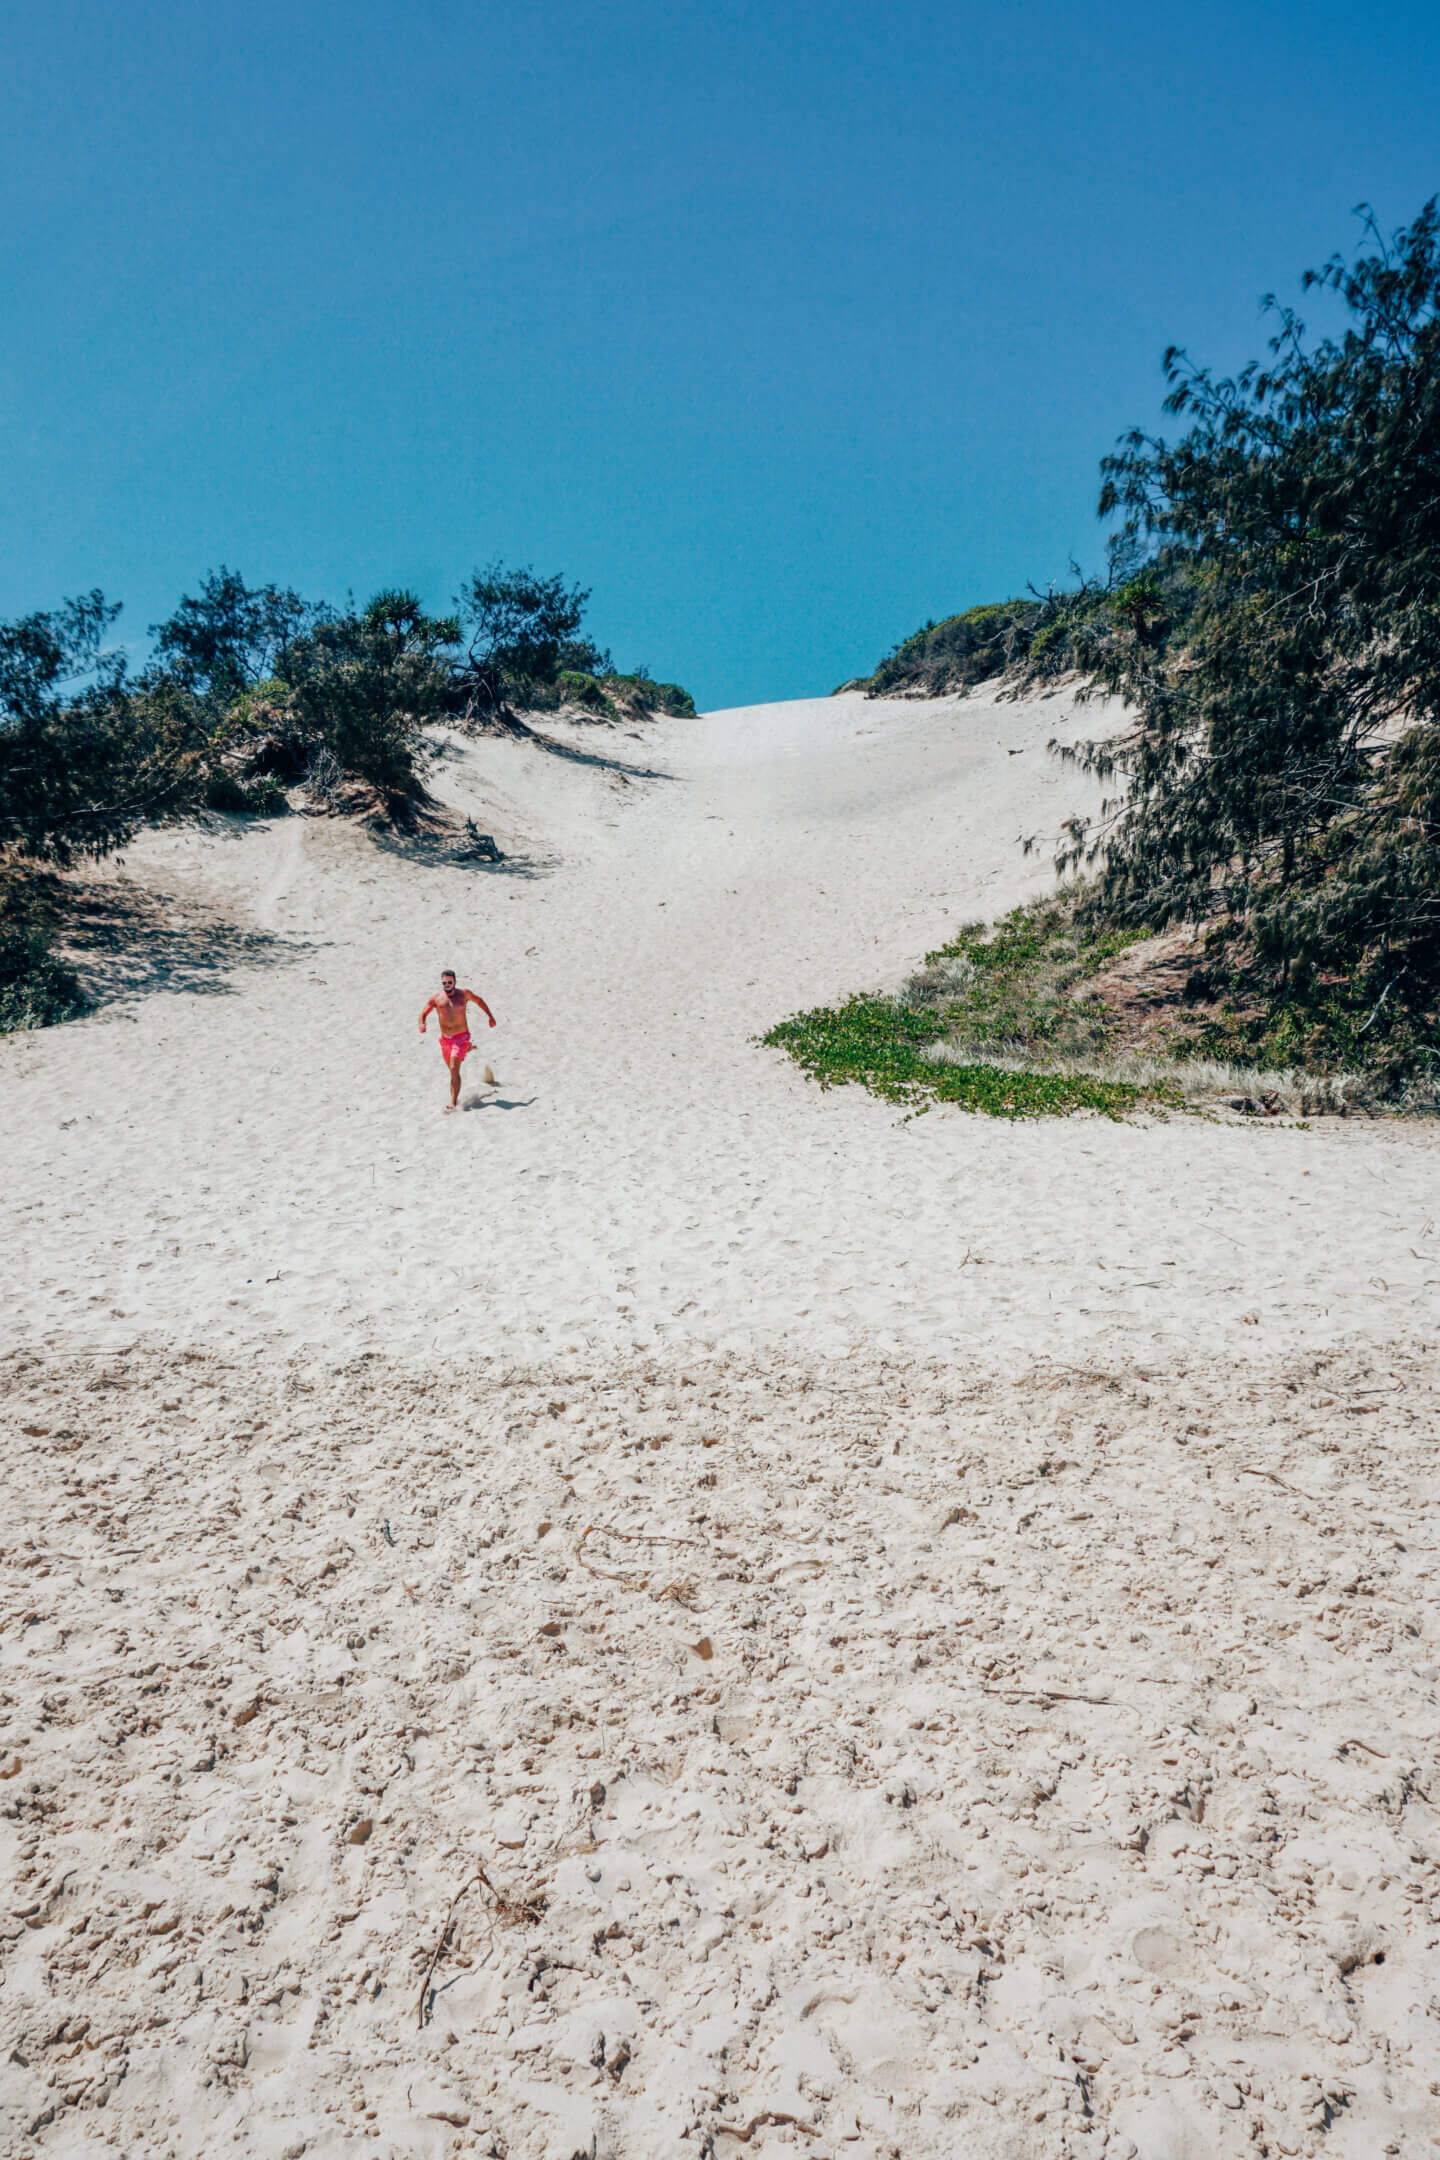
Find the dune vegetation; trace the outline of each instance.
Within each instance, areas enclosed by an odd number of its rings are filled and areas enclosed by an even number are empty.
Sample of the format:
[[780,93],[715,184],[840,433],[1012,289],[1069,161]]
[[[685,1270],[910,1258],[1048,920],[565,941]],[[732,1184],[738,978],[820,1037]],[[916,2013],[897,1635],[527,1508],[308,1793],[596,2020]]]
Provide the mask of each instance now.
[[[1177,349],[1166,354],[1167,410],[1190,424],[1176,441],[1133,431],[1103,463],[1099,511],[1112,525],[1107,576],[929,623],[890,653],[864,685],[872,696],[939,696],[998,679],[1020,694],[1063,679],[1123,704],[1123,730],[1060,752],[1114,788],[1097,812],[1067,825],[1056,866],[1069,880],[1065,934],[1091,953],[1113,938],[1147,939],[1167,981],[1149,1000],[1168,1009],[1152,1052],[1284,1072],[1293,1090],[1322,1080],[1350,1100],[1430,1111],[1440,1099],[1440,214],[1434,201],[1387,241],[1367,212],[1361,251],[1306,274],[1304,285],[1344,311],[1341,330],[1314,340],[1295,311],[1277,305],[1268,359],[1221,379]],[[1019,949],[1013,922],[984,947],[966,933],[957,946],[984,983]],[[1042,1068],[1055,1043],[1018,1025],[999,1052]],[[1029,1005],[1047,1007],[1046,910],[1040,909],[1027,965],[1040,970]],[[1180,994],[1170,980],[1177,936],[1192,949]],[[961,997],[953,1015],[962,1040],[980,1017]]]
[[62,1020],[82,1008],[79,984],[57,955],[68,888],[56,873],[112,853],[146,825],[209,811],[269,818],[295,808],[404,822],[422,802],[431,726],[524,733],[527,713],[561,712],[597,721],[640,720],[656,712],[694,714],[689,693],[640,669],[622,675],[582,628],[589,592],[564,580],[494,563],[468,578],[451,617],[431,616],[413,592],[386,589],[361,607],[312,602],[275,583],[255,586],[223,566],[151,631],[153,656],[137,673],[109,640],[121,610],[99,590],[0,625],[0,1032]]
[[1089,987],[1106,963],[1134,939],[1134,933],[1097,931],[1076,925],[1067,903],[1053,902],[1015,912],[992,931],[974,923],[932,954],[896,997],[859,996],[782,1022],[763,1039],[786,1050],[823,1086],[856,1080],[889,1101],[921,1107],[936,1099],[1010,1118],[1090,1109],[1117,1116],[1147,1098],[1176,1099],[1163,1080],[1142,1082],[1078,1066],[1077,1059],[1093,1062],[1111,1046],[1109,1013]]

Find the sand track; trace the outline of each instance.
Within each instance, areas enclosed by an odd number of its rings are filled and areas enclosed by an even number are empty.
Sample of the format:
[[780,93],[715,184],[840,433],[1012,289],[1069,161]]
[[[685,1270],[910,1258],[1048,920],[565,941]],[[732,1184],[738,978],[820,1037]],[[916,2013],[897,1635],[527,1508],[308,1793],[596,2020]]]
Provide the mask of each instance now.
[[[915,1123],[854,1090],[824,1096],[751,1038],[786,1010],[900,976],[958,920],[1006,907],[1045,879],[1016,839],[1053,831],[1078,785],[1042,748],[1088,724],[1067,706],[875,705],[851,698],[659,724],[639,741],[576,729],[570,758],[511,743],[448,744],[436,791],[500,840],[508,866],[482,872],[323,821],[150,835],[119,875],[177,925],[82,1024],[0,1044],[6,1142],[0,1415],[12,1513],[0,1634],[0,1864],[10,1884],[0,2004],[0,2151],[150,2155],[508,2152],[512,2160],[695,2153],[1175,2160],[1431,2150],[1440,1970],[1433,1345],[1440,1190],[1433,1134],[1376,1124],[1279,1131],[1085,1119],[1016,1129],[939,1111]],[[454,963],[504,1022],[478,1045],[500,1077],[446,1119],[441,1060],[413,1017],[436,969]],[[478,1884],[461,1900],[419,2025],[418,1993],[453,1898],[478,1866],[537,1915],[496,1915]]]

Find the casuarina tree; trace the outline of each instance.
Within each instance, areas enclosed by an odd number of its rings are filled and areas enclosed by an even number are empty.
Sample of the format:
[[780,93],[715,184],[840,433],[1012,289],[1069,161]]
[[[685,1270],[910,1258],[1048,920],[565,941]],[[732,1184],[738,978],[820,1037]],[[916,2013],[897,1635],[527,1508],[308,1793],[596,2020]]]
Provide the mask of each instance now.
[[241,575],[223,565],[202,580],[198,594],[182,596],[173,616],[152,628],[157,666],[196,694],[224,704],[274,676],[285,648],[328,611],[305,602],[295,591],[272,584],[250,589]]
[[1135,713],[1131,732],[1080,753],[1092,770],[1127,783],[1099,817],[1072,826],[1068,859],[1098,864],[1098,905],[1136,922],[1221,921],[1239,929],[1282,990],[1343,980],[1363,1027],[1390,1027],[1408,1010],[1412,1035],[1440,991],[1440,218],[1435,201],[1387,241],[1367,211],[1360,251],[1308,274],[1304,285],[1344,312],[1331,333],[1314,339],[1296,312],[1278,306],[1269,360],[1222,379],[1175,349],[1166,354],[1167,410],[1189,422],[1178,441],[1133,432],[1105,463],[1100,511],[1119,520],[1116,542],[1126,571],[1105,595],[1077,595],[1078,650],[1095,686],[1125,698]]
[[456,603],[469,640],[465,660],[457,677],[457,688],[473,717],[503,714],[510,698],[522,703],[533,690],[553,684],[563,666],[593,670],[605,657],[578,635],[590,593],[579,585],[568,585],[562,576],[539,577],[530,569],[509,569],[498,560],[468,578]]
[[184,688],[165,678],[128,680],[124,658],[106,646],[106,636],[121,610],[97,590],[50,610],[0,624],[0,846],[28,859],[66,864],[78,858],[98,858],[128,839],[141,823],[195,806],[203,790],[208,741],[203,718]]

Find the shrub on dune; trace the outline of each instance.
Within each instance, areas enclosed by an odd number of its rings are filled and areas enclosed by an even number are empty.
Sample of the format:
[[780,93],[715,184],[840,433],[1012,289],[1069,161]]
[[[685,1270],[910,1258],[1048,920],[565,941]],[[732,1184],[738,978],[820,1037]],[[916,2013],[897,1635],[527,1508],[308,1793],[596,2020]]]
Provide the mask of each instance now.
[[694,700],[678,683],[658,683],[643,666],[628,674],[616,670],[609,655],[581,631],[590,592],[558,575],[541,577],[528,568],[516,569],[497,561],[469,577],[456,603],[469,640],[452,678],[451,706],[468,726],[504,731],[521,731],[520,713],[568,710],[578,716],[604,720],[647,717],[655,712],[693,716]]

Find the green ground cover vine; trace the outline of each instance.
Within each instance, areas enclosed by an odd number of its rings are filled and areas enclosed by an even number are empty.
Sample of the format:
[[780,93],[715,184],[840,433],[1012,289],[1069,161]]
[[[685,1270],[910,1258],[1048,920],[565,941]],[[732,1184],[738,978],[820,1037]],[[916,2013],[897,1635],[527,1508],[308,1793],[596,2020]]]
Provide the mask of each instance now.
[[764,1045],[785,1050],[822,1087],[855,1082],[893,1103],[920,1106],[936,1100],[1007,1119],[1087,1111],[1118,1117],[1145,1100],[1170,1100],[1166,1086],[1044,1069],[1044,1052],[1071,1054],[1102,1047],[1106,1033],[1103,1010],[1083,997],[1083,984],[1135,939],[1131,932],[1076,930],[1068,904],[1060,902],[1015,911],[992,931],[972,924],[933,954],[899,997],[861,995],[782,1020],[762,1038]]

